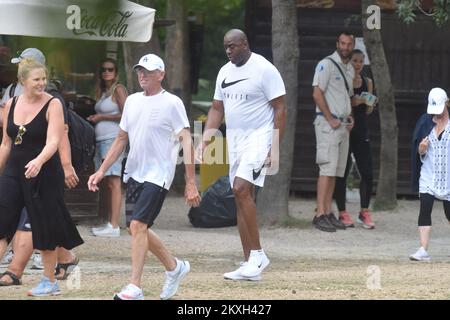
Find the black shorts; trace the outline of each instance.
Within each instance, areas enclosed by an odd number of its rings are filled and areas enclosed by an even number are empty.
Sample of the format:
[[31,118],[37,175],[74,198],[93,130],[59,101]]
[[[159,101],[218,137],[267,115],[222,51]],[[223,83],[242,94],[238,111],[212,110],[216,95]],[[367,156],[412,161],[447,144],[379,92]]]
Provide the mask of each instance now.
[[150,228],[159,214],[165,199],[168,190],[165,189],[155,184],[148,182],[140,183],[130,178],[127,184],[126,201],[126,223],[128,228],[132,220],[136,220],[146,224]]
[[23,208],[21,212],[19,223],[17,230],[22,231],[28,232],[32,231],[31,228],[31,226],[26,208]]

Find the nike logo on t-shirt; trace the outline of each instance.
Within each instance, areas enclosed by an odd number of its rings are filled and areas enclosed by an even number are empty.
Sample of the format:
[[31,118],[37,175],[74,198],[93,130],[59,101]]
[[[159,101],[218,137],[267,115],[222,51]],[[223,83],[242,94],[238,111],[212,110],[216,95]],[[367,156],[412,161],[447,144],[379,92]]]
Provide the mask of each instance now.
[[226,80],[225,78],[221,84],[221,88],[224,89],[237,83],[248,79],[249,78],[244,78],[246,79],[242,79],[234,81],[227,83],[224,81]]

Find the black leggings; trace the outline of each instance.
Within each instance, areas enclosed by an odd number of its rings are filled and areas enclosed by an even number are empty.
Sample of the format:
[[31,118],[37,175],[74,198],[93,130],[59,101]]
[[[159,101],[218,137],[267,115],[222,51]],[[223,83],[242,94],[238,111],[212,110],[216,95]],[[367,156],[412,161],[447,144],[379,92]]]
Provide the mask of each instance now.
[[367,133],[355,134],[351,135],[350,140],[349,153],[344,177],[336,177],[336,183],[334,192],[334,196],[339,211],[346,211],[346,181],[352,164],[351,157],[351,152],[354,155],[357,167],[361,176],[359,188],[360,194],[360,204],[361,208],[369,208],[372,190],[373,175],[371,151],[370,148],[370,141],[367,137]]
[[[420,193],[420,209],[418,221],[418,226],[431,226],[432,222],[431,215],[435,197],[427,193]],[[444,211],[446,217],[450,222],[450,201],[445,201],[444,199],[443,203]]]

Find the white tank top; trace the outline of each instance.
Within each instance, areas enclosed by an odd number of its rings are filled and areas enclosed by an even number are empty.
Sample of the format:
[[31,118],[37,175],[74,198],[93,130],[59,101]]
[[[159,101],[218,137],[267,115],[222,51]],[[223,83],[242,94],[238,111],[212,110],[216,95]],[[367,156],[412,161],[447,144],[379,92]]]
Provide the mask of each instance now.
[[[114,139],[117,135],[119,131],[119,122],[114,121],[102,120],[95,125],[95,134],[97,142],[110,139]],[[112,96],[107,97],[104,93],[97,102],[95,106],[95,110],[97,114],[108,115],[114,115],[120,113],[119,107],[117,103],[112,101]]]

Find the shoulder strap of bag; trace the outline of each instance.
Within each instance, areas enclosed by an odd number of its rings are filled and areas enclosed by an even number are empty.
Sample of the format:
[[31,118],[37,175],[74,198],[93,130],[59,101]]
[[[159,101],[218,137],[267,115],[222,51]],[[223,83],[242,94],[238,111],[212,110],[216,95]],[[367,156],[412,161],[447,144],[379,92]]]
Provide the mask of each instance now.
[[337,68],[342,76],[344,80],[345,86],[347,90],[347,93],[349,93],[350,89],[349,91],[349,86],[347,82],[346,78],[341,68],[340,67],[332,58],[328,57],[326,58],[331,61]]
[[111,88],[111,96],[114,96],[116,89],[121,86],[124,87],[121,83],[118,82],[114,84]]
[[119,84],[117,83],[116,83],[111,87],[110,92],[111,90],[111,97],[114,96],[114,93],[116,89]]
[[9,96],[10,98],[15,96],[15,90],[17,86],[17,82],[14,82],[10,88],[9,92]]

